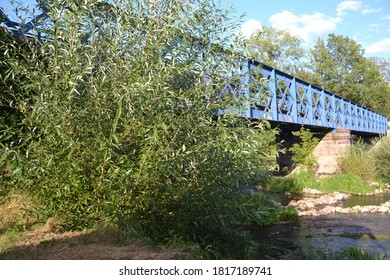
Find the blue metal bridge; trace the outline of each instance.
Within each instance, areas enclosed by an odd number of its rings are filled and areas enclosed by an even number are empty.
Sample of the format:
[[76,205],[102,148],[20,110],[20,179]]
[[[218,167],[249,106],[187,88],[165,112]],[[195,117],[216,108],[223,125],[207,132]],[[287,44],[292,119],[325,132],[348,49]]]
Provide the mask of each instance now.
[[[300,79],[254,60],[248,60],[239,69],[241,80],[240,91],[237,93],[237,87],[233,84],[228,83],[225,88],[223,93],[228,94],[245,95],[249,101],[245,109],[240,111],[240,116],[252,119],[265,119],[278,124],[295,124],[330,129],[334,129],[340,126],[354,132],[374,134],[387,134],[388,122],[387,117],[353,102],[343,98]],[[28,23],[22,24],[11,21],[4,12],[0,9],[0,23],[4,23],[14,34],[21,36],[29,36],[28,32],[41,22],[47,18],[45,11]],[[224,114],[229,112],[220,111],[219,113]]]
[[[242,81],[246,88],[240,93],[238,93],[234,84],[227,84],[224,90],[229,93],[247,95],[249,101],[245,109],[240,111],[240,116],[252,119],[264,119],[281,124],[295,124],[333,129],[340,127],[346,128],[353,132],[375,134],[387,134],[388,122],[387,117],[328,91],[304,81],[300,79],[254,60],[250,60],[242,66],[240,70],[240,76],[245,77]],[[220,111],[219,113],[228,113]]]

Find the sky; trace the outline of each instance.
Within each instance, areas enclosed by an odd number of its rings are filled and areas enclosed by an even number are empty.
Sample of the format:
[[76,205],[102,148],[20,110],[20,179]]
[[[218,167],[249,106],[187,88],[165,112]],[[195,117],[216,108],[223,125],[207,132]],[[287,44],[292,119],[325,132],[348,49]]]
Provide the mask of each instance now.
[[290,33],[303,39],[305,48],[312,48],[318,37],[326,39],[328,34],[333,33],[338,35],[347,36],[358,42],[365,50],[365,56],[370,57],[381,57],[390,59],[390,0],[276,0],[223,0],[223,2],[228,4],[235,8],[237,15],[245,14],[241,27],[241,31],[243,35],[248,36],[263,26],[270,26],[289,31]]
[[[241,27],[241,31],[243,35],[248,36],[263,25],[286,30],[292,34],[298,36],[304,40],[304,45],[307,49],[313,46],[318,37],[326,39],[328,34],[332,33],[349,37],[360,43],[365,50],[366,57],[381,57],[390,59],[390,0],[222,0],[222,5],[231,5],[236,11],[237,16],[245,14]],[[9,11],[9,0],[0,0],[0,6]],[[23,3],[35,4],[36,0],[22,0]]]

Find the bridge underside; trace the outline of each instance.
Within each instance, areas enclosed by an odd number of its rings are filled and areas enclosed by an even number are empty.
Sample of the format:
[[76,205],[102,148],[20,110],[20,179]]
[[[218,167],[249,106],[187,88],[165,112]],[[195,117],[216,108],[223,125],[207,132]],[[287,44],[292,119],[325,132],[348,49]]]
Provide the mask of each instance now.
[[[347,129],[340,127],[333,129],[311,126],[307,126],[313,134],[313,136],[319,139],[319,142],[313,152],[317,159],[316,170],[316,176],[324,176],[334,174],[340,171],[338,165],[338,160],[340,157],[348,154],[351,145],[354,140],[358,138],[368,142],[372,139],[378,136],[378,134],[351,131]],[[302,126],[300,125],[286,123],[281,124],[276,122],[271,122],[271,127],[278,127],[280,132],[276,137],[276,141],[279,148],[285,149],[286,153],[279,153],[277,156],[277,160],[280,170],[288,173],[292,171],[294,167],[292,159],[292,153],[288,150],[296,143],[300,143],[299,137],[293,135],[293,132],[299,131]]]

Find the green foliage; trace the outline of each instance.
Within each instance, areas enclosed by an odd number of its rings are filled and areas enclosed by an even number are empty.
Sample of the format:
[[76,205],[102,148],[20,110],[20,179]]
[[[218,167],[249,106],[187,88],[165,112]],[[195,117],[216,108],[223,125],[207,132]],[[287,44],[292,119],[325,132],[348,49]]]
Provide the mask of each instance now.
[[302,46],[303,42],[301,38],[292,35],[286,31],[264,26],[263,30],[256,33],[249,38],[246,43],[249,55],[265,64],[287,72],[292,74],[298,71],[302,66],[302,60],[305,55],[305,52]]
[[301,171],[301,172],[290,175],[286,177],[275,177],[268,181],[265,187],[269,190],[277,192],[284,192],[286,191],[294,193],[300,193],[305,188],[318,188],[319,184],[315,176],[310,172]]
[[390,181],[390,138],[388,137],[384,137],[371,149],[370,153],[372,156],[373,161],[375,169],[377,176],[381,178],[385,181],[389,183]]
[[[203,235],[198,241],[202,247],[206,249],[201,252],[200,258],[219,258],[244,259],[254,259],[262,256],[262,250],[259,245],[253,237],[250,231],[246,230],[247,226],[250,228],[254,226],[268,226],[281,221],[298,221],[299,218],[295,208],[283,208],[277,205],[267,197],[260,193],[244,193],[237,201],[239,206],[232,216],[235,220],[235,227],[226,227],[216,230],[216,225],[211,227],[208,235]],[[220,232],[226,233],[221,235]]]
[[352,173],[348,173],[346,174],[338,174],[326,177],[321,180],[319,189],[324,193],[339,192],[343,193],[356,194],[365,194],[374,190],[374,187],[369,186],[365,184],[365,183],[360,176]]
[[302,46],[302,40],[284,30],[280,30],[269,27],[264,27],[262,31],[256,33],[246,40],[246,48],[249,54],[253,58],[258,59],[263,63],[294,75],[302,79],[345,98],[355,102],[386,115],[390,114],[389,60],[378,58],[368,58],[364,57],[364,48],[354,40],[346,36],[330,34],[326,40],[318,39],[314,47],[310,49],[308,56]]
[[385,114],[390,113],[390,87],[385,77],[382,78],[381,72],[386,76],[386,72],[378,68],[382,65],[364,57],[364,49],[353,39],[339,35],[330,34],[326,41],[319,39],[315,45],[310,51],[311,55],[310,58],[309,67],[314,74],[310,78],[310,82],[321,86],[329,91],[367,107]]
[[5,193],[14,187],[39,199],[41,215],[63,221],[63,229],[91,228],[98,222],[115,222],[128,232],[139,234],[164,242],[176,236],[208,240],[221,244],[242,241],[231,227],[236,221],[242,187],[261,179],[269,168],[267,160],[273,151],[270,145],[275,133],[263,124],[257,127],[245,120],[226,115],[217,118],[214,113],[218,109],[239,108],[243,101],[240,97],[220,98],[219,94],[229,75],[225,70],[235,68],[238,57],[231,50],[222,55],[216,46],[229,46],[234,33],[226,30],[235,27],[234,20],[230,20],[230,11],[220,9],[214,1],[198,0],[189,3],[181,1],[116,1],[115,5],[104,1],[86,1],[82,5],[69,1],[47,1],[46,9],[50,19],[44,25],[44,31],[51,40],[0,41],[3,58],[1,65],[2,106],[15,109],[20,117],[16,122],[2,122],[0,129],[0,166],[2,170],[0,183]]
[[386,182],[390,182],[389,172],[390,168],[390,151],[389,153],[390,145],[389,137],[385,137],[373,144],[366,144],[362,141],[358,141],[352,145],[348,155],[340,158],[339,163],[340,170],[344,173],[352,173],[359,176],[366,181],[377,179],[383,180]]
[[383,81],[389,85],[390,85],[390,59],[388,58],[383,58],[371,57],[370,60],[374,62],[378,67],[381,73],[381,74]]
[[308,129],[302,128],[298,131],[292,133],[293,135],[299,137],[300,141],[299,143],[296,143],[288,150],[292,152],[292,160],[296,166],[300,166],[308,170],[312,170],[316,167],[317,158],[312,154],[320,139],[315,138],[313,133]]
[[259,192],[258,194],[250,194],[242,197],[239,201],[240,206],[239,209],[238,218],[241,224],[248,224],[246,223],[255,224],[261,226],[266,226],[282,221],[297,221],[298,216],[294,208],[282,208],[274,203],[274,202]]
[[357,141],[350,147],[348,155],[344,156],[340,158],[338,164],[340,169],[342,173],[353,173],[360,176],[364,180],[372,180],[375,176],[375,169],[373,157],[370,156],[369,152],[371,145],[366,144],[362,141]]

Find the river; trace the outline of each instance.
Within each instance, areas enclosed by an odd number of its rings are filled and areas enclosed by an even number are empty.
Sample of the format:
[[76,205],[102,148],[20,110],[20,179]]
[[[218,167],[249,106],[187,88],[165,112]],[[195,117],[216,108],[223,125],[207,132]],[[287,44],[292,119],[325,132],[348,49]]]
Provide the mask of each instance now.
[[[362,249],[373,255],[384,254],[390,256],[390,213],[350,214],[339,214],[341,213],[322,216],[301,216],[299,223],[294,223],[278,224],[262,230],[258,232],[258,239],[262,240],[271,246],[284,246],[288,248],[301,248],[305,251],[314,249],[319,250],[324,253],[340,251],[349,247],[354,247]],[[390,195],[384,196],[353,196],[342,203],[341,207],[352,207],[356,205],[378,205],[385,201],[390,200]]]

